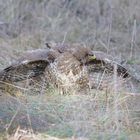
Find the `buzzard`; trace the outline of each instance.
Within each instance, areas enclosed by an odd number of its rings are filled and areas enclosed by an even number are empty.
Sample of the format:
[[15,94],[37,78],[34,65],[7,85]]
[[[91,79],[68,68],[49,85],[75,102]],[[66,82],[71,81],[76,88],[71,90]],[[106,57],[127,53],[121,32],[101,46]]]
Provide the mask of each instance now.
[[6,82],[11,83],[18,82],[35,77],[36,78],[41,76],[45,77],[45,80],[47,84],[51,85],[60,89],[64,92],[70,91],[72,89],[80,91],[80,90],[87,89],[95,88],[98,89],[103,89],[104,85],[109,85],[109,83],[111,83],[114,72],[115,71],[117,75],[118,75],[123,79],[131,77],[133,77],[128,71],[128,70],[114,60],[113,57],[99,51],[93,51],[89,48],[81,45],[73,44],[75,45],[62,44],[50,45],[46,42],[47,48],[45,49],[39,49],[31,51],[25,53],[10,66],[6,68],[0,72],[0,81],[2,82]]

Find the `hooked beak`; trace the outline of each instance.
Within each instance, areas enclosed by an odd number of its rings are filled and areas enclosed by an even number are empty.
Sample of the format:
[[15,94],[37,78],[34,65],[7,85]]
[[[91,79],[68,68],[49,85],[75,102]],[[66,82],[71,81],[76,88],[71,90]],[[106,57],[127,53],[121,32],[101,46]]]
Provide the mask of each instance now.
[[94,54],[90,55],[92,54],[88,55],[88,60],[91,61],[96,60],[96,56]]

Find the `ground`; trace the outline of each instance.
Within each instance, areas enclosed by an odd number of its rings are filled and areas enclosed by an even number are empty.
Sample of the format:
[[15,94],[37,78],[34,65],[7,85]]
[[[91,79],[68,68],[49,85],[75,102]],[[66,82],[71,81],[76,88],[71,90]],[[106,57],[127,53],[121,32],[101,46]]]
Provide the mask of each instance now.
[[[140,55],[140,42],[139,38],[140,34],[140,19],[139,14],[140,0],[118,0],[114,1],[106,0],[82,0],[78,1],[74,0],[35,0],[8,0],[5,2],[4,0],[0,0],[0,64],[0,69],[2,69],[9,65],[19,56],[25,51],[40,48],[45,48],[45,42],[68,43],[81,43],[95,50],[100,50],[113,56],[117,59],[121,60],[136,68],[135,74],[139,77]],[[12,136],[15,135],[20,125],[20,129],[26,131],[29,129],[34,134],[37,139],[81,139],[121,139],[125,140],[130,139],[134,140],[139,138],[140,132],[140,95],[135,96],[124,92],[116,92],[93,90],[87,95],[60,95],[57,90],[52,88],[46,89],[43,84],[36,87],[25,86],[24,89],[12,90],[10,91],[18,96],[12,96],[6,92],[0,91],[0,124],[1,140],[8,135],[12,140]]]

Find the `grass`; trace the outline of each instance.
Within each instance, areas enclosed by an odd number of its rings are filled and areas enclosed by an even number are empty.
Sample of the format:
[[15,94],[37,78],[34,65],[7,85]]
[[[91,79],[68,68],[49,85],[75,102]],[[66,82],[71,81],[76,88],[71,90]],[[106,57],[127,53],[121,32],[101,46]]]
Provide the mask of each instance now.
[[[10,102],[11,99],[7,97],[8,101],[7,106],[3,109],[3,113],[1,108],[1,114],[6,113],[10,115],[8,120],[3,120],[3,127],[8,125],[7,134],[15,134],[15,131],[20,124],[22,129],[25,131],[29,128],[35,132],[33,133],[40,131],[39,135],[54,137],[62,139],[68,139],[73,137],[78,138],[83,137],[81,138],[96,139],[109,139],[113,138],[120,139],[128,139],[131,134],[139,134],[139,129],[137,125],[139,122],[138,118],[135,120],[135,124],[132,120],[139,116],[139,113],[134,115],[133,113],[136,113],[135,108],[130,108],[129,105],[128,99],[134,99],[131,96],[123,93],[116,93],[118,94],[111,93],[107,93],[103,91],[97,91],[93,90],[90,95],[60,95],[57,90],[52,89],[51,93],[47,94],[48,90],[43,95],[39,95],[33,96],[25,93],[24,101],[19,100],[19,102]],[[13,99],[18,101],[18,98]],[[18,108],[20,103],[20,109]],[[133,109],[132,113],[131,109]]]
[[[119,60],[125,59],[130,64],[139,64],[140,60],[140,50],[139,46],[140,42],[139,38],[140,34],[139,30],[140,24],[139,12],[140,0],[118,0],[110,2],[109,0],[82,0],[78,1],[74,0],[69,0],[63,1],[57,0],[8,0],[5,2],[4,0],[0,0],[0,50],[0,69],[2,69],[9,65],[19,56],[25,51],[45,47],[45,42],[82,43],[95,49],[109,53]],[[109,91],[92,90],[88,95],[75,95],[71,94],[67,95],[60,95],[58,91],[50,87],[49,89],[44,88],[40,83],[36,83],[36,85],[32,87],[28,86],[19,90],[11,88],[10,94],[16,94],[17,97],[12,96],[4,92],[0,91],[1,94],[0,99],[0,130],[1,132],[0,139],[8,138],[9,139],[17,139],[21,134],[20,130],[22,130],[30,137],[34,137],[37,139],[68,139],[105,139],[118,139],[125,140],[130,139],[134,140],[139,138],[140,134],[140,123],[139,96],[137,97],[125,93],[124,91],[114,92],[113,88]],[[32,132],[27,134],[26,131]]]

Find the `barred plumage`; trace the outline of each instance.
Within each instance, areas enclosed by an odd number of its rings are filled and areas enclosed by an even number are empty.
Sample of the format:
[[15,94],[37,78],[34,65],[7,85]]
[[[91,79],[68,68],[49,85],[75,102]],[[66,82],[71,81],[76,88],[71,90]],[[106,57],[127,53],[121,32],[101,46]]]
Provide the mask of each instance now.
[[88,73],[86,67],[83,66],[73,55],[68,52],[66,52],[59,56],[53,63],[52,63],[46,67],[45,71],[45,75],[48,82],[57,87],[65,92],[72,90],[72,89],[76,91],[77,89],[81,89],[88,88],[89,84]]
[[[0,72],[0,81],[5,82],[11,82],[11,83],[20,81],[28,79],[35,77],[39,77],[44,74],[45,80],[48,84],[49,84],[61,89],[61,90],[65,92],[70,91],[70,89],[73,89],[80,90],[93,88],[100,89],[106,88],[107,86],[111,87],[113,82],[114,66],[115,64],[117,67],[116,71],[117,73],[118,79],[124,79],[127,77],[133,77],[131,78],[138,80],[134,77],[128,71],[128,70],[118,63],[110,56],[102,52],[97,51],[93,51],[90,49],[84,46],[78,45],[70,45],[60,44],[58,45],[50,46],[49,45],[47,49],[40,49],[32,51],[26,53],[14,63],[10,66]],[[124,81],[126,80],[121,80]]]

